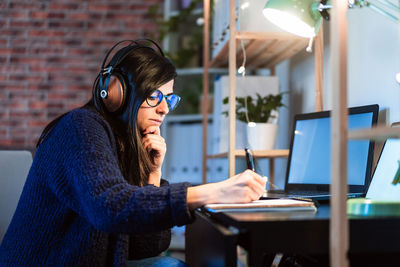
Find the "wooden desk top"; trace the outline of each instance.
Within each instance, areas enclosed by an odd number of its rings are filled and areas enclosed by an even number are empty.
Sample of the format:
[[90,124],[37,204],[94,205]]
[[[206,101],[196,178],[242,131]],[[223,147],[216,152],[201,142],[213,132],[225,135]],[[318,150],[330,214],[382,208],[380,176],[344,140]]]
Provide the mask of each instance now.
[[[316,213],[303,211],[289,212],[260,212],[238,213],[208,213],[209,218],[227,227],[234,227],[238,229],[241,237],[242,247],[248,247],[260,246],[269,251],[283,252],[286,251],[312,251],[316,253],[325,253],[329,251],[329,227],[330,209],[329,205],[321,205]],[[400,227],[400,217],[383,217],[379,218],[357,217],[350,217],[350,252],[374,252],[378,251],[391,252],[400,252]]]

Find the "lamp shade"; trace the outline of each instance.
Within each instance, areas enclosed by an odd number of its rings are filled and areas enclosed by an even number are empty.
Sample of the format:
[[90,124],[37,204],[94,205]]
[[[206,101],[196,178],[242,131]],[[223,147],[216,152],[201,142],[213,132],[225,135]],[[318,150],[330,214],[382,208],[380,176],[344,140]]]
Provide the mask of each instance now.
[[322,17],[317,9],[319,2],[312,0],[268,0],[263,10],[264,16],[276,25],[284,30],[299,36],[310,38],[316,36],[322,21]]

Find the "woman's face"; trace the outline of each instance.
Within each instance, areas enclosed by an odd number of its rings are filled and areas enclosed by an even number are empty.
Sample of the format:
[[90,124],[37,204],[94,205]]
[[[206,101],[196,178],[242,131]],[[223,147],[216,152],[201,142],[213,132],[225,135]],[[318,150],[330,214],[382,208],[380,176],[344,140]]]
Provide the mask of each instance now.
[[[169,111],[168,105],[166,100],[164,97],[160,104],[154,107],[149,106],[146,101],[142,103],[138,111],[137,120],[137,124],[139,128],[140,132],[144,132],[147,128],[151,126],[155,126],[160,127],[166,115]],[[173,93],[174,80],[171,80],[163,85],[157,89],[162,92],[163,95],[168,95]]]

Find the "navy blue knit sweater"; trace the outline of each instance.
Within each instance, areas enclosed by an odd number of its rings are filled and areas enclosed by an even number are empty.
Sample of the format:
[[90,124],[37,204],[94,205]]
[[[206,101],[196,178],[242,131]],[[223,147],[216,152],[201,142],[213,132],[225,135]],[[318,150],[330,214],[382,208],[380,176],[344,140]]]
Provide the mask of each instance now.
[[17,208],[0,248],[0,266],[125,266],[130,252],[136,258],[154,256],[169,247],[168,229],[175,225],[184,225],[192,219],[186,201],[187,183],[183,183],[156,187],[152,185],[138,187],[128,184],[122,175],[119,167],[115,140],[109,124],[97,113],[84,109],[76,109],[62,118],[38,148]]

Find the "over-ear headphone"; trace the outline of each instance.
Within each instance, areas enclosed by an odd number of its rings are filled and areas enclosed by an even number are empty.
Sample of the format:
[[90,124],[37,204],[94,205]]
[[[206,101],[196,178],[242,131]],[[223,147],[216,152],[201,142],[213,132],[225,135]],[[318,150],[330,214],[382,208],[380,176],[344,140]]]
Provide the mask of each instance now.
[[[98,85],[96,89],[96,96],[101,98],[105,107],[108,112],[117,113],[123,109],[127,92],[127,84],[125,76],[118,67],[121,62],[131,53],[138,48],[148,48],[154,50],[151,46],[144,45],[140,42],[149,42],[157,47],[160,54],[164,57],[163,51],[157,43],[150,39],[140,39],[136,40],[124,40],[117,43],[107,52],[102,64],[101,70],[98,76]],[[106,67],[107,60],[111,52],[119,45],[124,42],[129,42],[129,44],[117,51]]]

